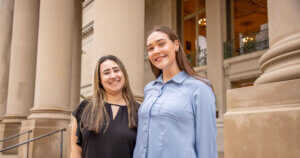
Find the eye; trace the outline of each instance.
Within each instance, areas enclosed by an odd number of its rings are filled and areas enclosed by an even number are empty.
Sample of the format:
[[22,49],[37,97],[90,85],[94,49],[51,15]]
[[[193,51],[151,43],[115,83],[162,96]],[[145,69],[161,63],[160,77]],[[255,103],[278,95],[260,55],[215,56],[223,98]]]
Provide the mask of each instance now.
[[160,41],[159,46],[164,46],[165,44],[165,42],[161,42]]
[[105,71],[104,73],[103,71],[103,75],[109,75],[111,73],[109,71]]
[[147,50],[149,52],[150,52],[155,48],[151,47],[148,47]]
[[114,72],[116,73],[120,71],[120,69],[115,69]]

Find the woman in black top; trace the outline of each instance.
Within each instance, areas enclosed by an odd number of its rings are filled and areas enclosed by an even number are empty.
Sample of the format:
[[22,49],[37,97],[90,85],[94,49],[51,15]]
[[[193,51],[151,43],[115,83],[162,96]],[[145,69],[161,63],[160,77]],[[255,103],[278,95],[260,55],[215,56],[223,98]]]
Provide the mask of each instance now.
[[71,143],[71,158],[94,158],[98,157],[105,158],[132,158],[134,148],[136,139],[137,115],[138,103],[133,99],[133,95],[129,85],[128,75],[122,62],[114,56],[110,55],[100,58],[95,69],[93,98],[90,100],[86,100],[82,101],[75,111],[72,113],[75,118],[72,124]]

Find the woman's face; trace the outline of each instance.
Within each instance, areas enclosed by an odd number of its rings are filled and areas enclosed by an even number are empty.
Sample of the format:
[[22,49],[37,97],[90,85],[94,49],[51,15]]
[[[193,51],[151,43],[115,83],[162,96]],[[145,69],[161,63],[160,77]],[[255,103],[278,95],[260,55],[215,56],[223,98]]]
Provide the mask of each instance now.
[[125,78],[122,71],[117,63],[111,60],[105,60],[100,66],[100,72],[101,82],[106,93],[113,95],[120,93],[121,93],[125,82]]
[[177,65],[175,53],[179,48],[179,44],[177,40],[174,42],[169,39],[168,35],[162,32],[154,32],[148,36],[147,41],[147,45],[148,57],[150,61],[155,67],[164,71],[165,70],[173,70],[177,68]]

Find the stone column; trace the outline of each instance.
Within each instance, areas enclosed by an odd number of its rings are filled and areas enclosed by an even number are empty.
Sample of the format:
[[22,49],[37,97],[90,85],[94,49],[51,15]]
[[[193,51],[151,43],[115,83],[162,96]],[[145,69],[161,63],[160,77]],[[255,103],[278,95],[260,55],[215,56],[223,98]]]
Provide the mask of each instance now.
[[255,86],[231,90],[227,91],[227,101],[228,111],[224,118],[225,157],[234,158],[263,158],[267,157],[278,158],[297,158],[300,154],[299,145],[300,147],[300,137],[299,133],[300,129],[300,63],[300,23],[299,19],[300,11],[300,1],[296,0],[268,0],[268,16],[270,48],[260,59],[260,67],[263,73],[255,82]]
[[225,82],[224,78],[223,57],[223,43],[226,39],[226,35],[224,33],[226,30],[223,21],[225,17],[225,3],[221,0],[211,0],[206,2],[206,12],[207,24],[206,28],[207,36],[207,76],[210,81],[214,87],[214,89],[217,99],[217,105],[219,112],[220,118],[222,118],[225,107],[226,102],[225,101]]
[[268,13],[269,35],[270,47],[269,51],[264,54],[259,61],[260,67],[263,73],[255,82],[256,85],[261,84],[296,79],[300,79],[300,23],[299,19],[300,7],[300,2],[296,0],[285,1],[283,0],[278,1],[272,0],[268,0]]
[[144,0],[103,0],[99,1],[94,1],[95,12],[94,21],[94,48],[93,61],[91,61],[95,67],[97,61],[101,56],[105,55],[112,54],[116,56],[124,63],[128,73],[131,87],[135,94],[139,94],[143,92],[143,76],[144,54],[144,25],[145,5]]
[[81,62],[82,34],[82,1],[78,0],[75,1],[75,5],[74,16],[75,16],[74,20],[73,31],[73,42],[72,47],[73,45],[72,52],[72,65],[71,84],[71,90],[70,101],[71,111],[72,111],[76,108],[79,103],[80,99],[81,76]]
[[208,80],[212,83],[216,97],[216,101],[218,113],[219,117],[217,118],[218,138],[217,137],[218,151],[221,158],[224,152],[223,137],[223,114],[226,108],[225,83],[223,63],[223,42],[226,41],[226,26],[225,22],[226,16],[226,5],[224,0],[207,0],[205,5],[207,24],[206,28],[207,38],[207,76]]
[[[31,130],[33,131],[30,137],[36,137],[59,129],[66,128],[70,122],[70,104],[71,88],[72,58],[73,45],[72,47],[74,8],[75,0],[41,0],[40,5],[39,28],[36,73],[34,104],[33,108],[30,111],[31,113],[26,121],[22,121],[22,125],[21,132]],[[29,150],[29,157],[59,157],[60,153],[60,135],[58,132],[57,134],[41,139],[32,143]],[[24,157],[26,156],[26,146],[19,147],[19,156]],[[20,137],[20,142],[28,138],[24,137]],[[64,155],[66,155],[66,146],[65,148]]]
[[0,122],[2,119],[6,112],[7,98],[8,88],[9,68],[10,57],[11,39],[12,28],[13,18],[13,14],[14,0],[4,0],[0,1]]
[[[74,16],[75,16],[73,24],[73,33],[72,54],[72,64],[71,85],[70,106],[71,111],[74,111],[79,104],[80,100],[80,96],[81,78],[81,62],[82,34],[82,1],[77,0],[75,1],[74,10]],[[67,129],[66,134],[67,135],[66,140],[66,144],[67,152],[65,156],[70,157],[71,147],[70,149],[71,137],[72,122],[74,118],[75,117],[71,117],[70,123]]]
[[[33,0],[27,1],[19,0],[15,0],[14,11],[13,28],[10,63],[9,80],[7,105],[6,113],[2,122],[1,121],[2,127],[1,132],[3,132],[3,138],[19,133],[20,126],[22,120],[26,119],[29,113],[29,109],[33,106],[34,94],[35,71],[36,61],[37,42],[38,28],[39,6],[39,0]],[[14,141],[10,142],[8,141],[4,142],[3,147],[6,147],[17,143],[17,139]],[[13,149],[7,152],[16,153],[17,149]]]

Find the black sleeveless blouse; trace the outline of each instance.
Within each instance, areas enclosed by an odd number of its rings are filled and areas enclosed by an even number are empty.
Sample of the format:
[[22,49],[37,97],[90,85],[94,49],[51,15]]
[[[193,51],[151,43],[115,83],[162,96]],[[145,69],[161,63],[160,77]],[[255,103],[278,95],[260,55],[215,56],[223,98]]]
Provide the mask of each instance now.
[[[82,158],[99,158],[97,157],[106,158],[132,158],[136,140],[137,128],[128,128],[128,113],[127,106],[120,106],[120,107],[113,121],[112,109],[111,108],[112,104],[106,103],[105,102],[105,106],[110,118],[110,122],[107,129],[105,133],[101,132],[97,134],[94,132],[84,130],[82,131],[80,130],[79,125],[82,113],[88,102],[87,100],[83,100],[79,105],[72,114],[77,120],[77,127],[76,134],[78,138],[77,144],[82,147]],[[115,106],[115,104],[112,105]]]

